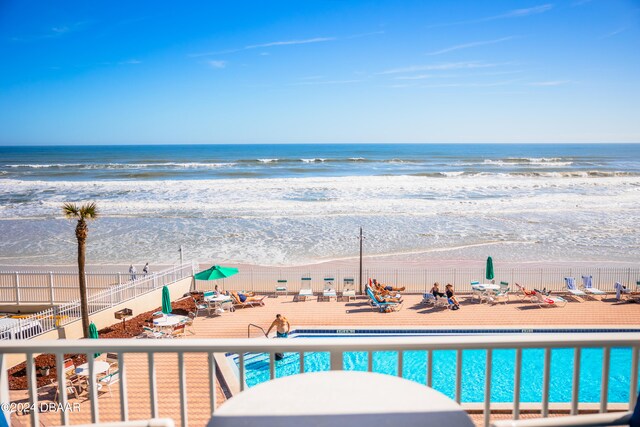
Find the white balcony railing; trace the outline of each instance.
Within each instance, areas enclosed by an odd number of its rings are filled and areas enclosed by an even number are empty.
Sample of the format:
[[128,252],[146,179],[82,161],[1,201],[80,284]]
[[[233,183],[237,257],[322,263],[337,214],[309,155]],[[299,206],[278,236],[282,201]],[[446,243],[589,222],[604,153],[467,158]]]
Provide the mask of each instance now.
[[[143,390],[127,390],[127,375],[129,368],[123,354],[138,353],[147,354],[146,367],[136,366],[137,369],[149,369],[148,400],[153,418],[157,418],[159,411],[155,356],[161,354],[177,354],[178,384],[181,410],[172,416],[184,426],[188,425],[189,411],[185,354],[204,353],[208,355],[208,376],[197,380],[208,384],[210,412],[215,412],[217,397],[216,360],[213,353],[238,353],[240,391],[245,388],[245,353],[269,353],[270,379],[275,378],[275,352],[293,352],[302,355],[307,352],[329,352],[331,370],[343,370],[343,356],[345,352],[368,352],[368,370],[372,371],[372,351],[395,351],[402,355],[404,351],[422,350],[427,352],[426,370],[427,374],[426,385],[431,386],[433,370],[433,350],[456,350],[459,356],[463,350],[473,349],[486,351],[483,412],[485,426],[489,426],[492,406],[490,399],[492,387],[492,352],[497,349],[516,349],[512,411],[513,419],[520,419],[520,389],[530,385],[521,383],[523,349],[544,348],[543,384],[540,411],[543,418],[549,415],[551,348],[574,348],[574,361],[572,374],[572,396],[569,413],[576,415],[579,410],[578,391],[580,386],[579,363],[582,348],[603,348],[602,371],[599,412],[606,413],[609,407],[608,397],[611,348],[620,347],[632,348],[628,405],[631,410],[635,404],[638,387],[638,363],[640,347],[640,333],[600,334],[583,333],[574,335],[562,334],[551,336],[541,335],[448,336],[343,339],[345,338],[272,340],[252,339],[183,339],[177,346],[174,340],[70,340],[46,341],[10,341],[0,347],[0,403],[10,402],[5,361],[8,354],[19,353],[27,355],[27,370],[30,404],[37,410],[31,413],[31,426],[39,426],[38,399],[34,358],[39,353],[55,354],[58,366],[62,366],[64,354],[87,354],[90,370],[88,392],[92,423],[100,422],[100,412],[93,363],[93,353],[118,352],[119,362],[120,419],[126,422],[129,418],[129,398],[146,392],[146,384]],[[461,357],[456,357],[455,397],[459,403],[461,394]],[[64,390],[66,385],[63,370],[58,370],[59,389]],[[68,412],[61,411],[60,424],[69,425]],[[403,357],[397,357],[398,373],[402,375]],[[60,393],[60,405],[67,406],[65,393]],[[304,373],[304,358],[300,357],[300,373]],[[618,370],[627,368],[617,365]]]

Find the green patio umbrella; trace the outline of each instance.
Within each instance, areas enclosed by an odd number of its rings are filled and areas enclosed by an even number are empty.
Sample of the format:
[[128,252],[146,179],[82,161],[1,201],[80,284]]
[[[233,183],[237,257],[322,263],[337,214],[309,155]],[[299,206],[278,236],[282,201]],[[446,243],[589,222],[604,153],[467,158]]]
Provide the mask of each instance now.
[[[92,321],[89,326],[89,338],[92,339],[98,339],[99,337],[98,331],[96,326]],[[93,358],[97,358],[102,353],[95,353]]]
[[197,280],[215,280],[227,278],[239,273],[238,272],[240,271],[236,268],[214,265],[208,269],[195,274],[194,278]]
[[486,266],[486,280],[490,280],[494,279],[494,272],[493,261],[491,256],[490,255],[487,259]]
[[167,286],[164,286],[162,290],[162,313],[166,315],[171,313],[172,312],[172,308],[171,303],[169,290]]

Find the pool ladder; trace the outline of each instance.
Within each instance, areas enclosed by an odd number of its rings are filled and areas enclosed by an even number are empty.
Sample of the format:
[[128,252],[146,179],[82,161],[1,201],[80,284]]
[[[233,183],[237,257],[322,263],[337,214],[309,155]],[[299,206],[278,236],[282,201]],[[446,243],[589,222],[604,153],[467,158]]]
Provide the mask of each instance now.
[[247,336],[248,338],[252,337],[250,335],[251,326],[252,327],[259,329],[264,335],[264,336],[268,338],[267,334],[263,328],[257,325],[253,324],[249,324],[247,330]]

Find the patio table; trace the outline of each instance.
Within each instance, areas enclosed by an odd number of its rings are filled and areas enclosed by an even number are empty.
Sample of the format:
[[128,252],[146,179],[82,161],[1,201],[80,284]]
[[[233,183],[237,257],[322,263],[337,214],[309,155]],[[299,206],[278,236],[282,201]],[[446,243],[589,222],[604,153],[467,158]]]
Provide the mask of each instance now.
[[[225,303],[233,301],[232,300],[230,296],[221,294],[221,295],[216,296],[206,297],[204,299],[209,305],[210,309],[213,308],[214,310],[214,314],[219,314],[220,311],[223,311],[221,306]],[[213,304],[213,307],[211,307],[211,304]]]
[[[459,404],[436,390],[399,377],[367,372],[345,371],[330,371],[294,375],[264,382],[232,397],[215,412],[208,423],[209,427],[243,426],[248,427],[312,426],[317,427],[353,426],[372,427],[398,425],[405,427],[422,426],[471,427],[475,424]],[[388,397],[384,399],[373,398],[379,392]]]
[[181,323],[186,321],[188,319],[186,316],[170,314],[154,319],[153,322],[154,326],[157,327],[162,328],[175,326]]

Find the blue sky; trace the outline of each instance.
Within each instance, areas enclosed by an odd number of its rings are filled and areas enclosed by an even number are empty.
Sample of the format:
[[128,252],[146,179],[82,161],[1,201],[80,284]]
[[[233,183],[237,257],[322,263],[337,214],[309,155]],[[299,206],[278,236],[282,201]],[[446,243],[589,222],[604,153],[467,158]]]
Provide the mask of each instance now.
[[640,2],[628,0],[507,1],[223,1],[194,3],[153,1],[113,2],[3,0],[0,9],[0,145],[55,144],[382,142],[640,142]]

